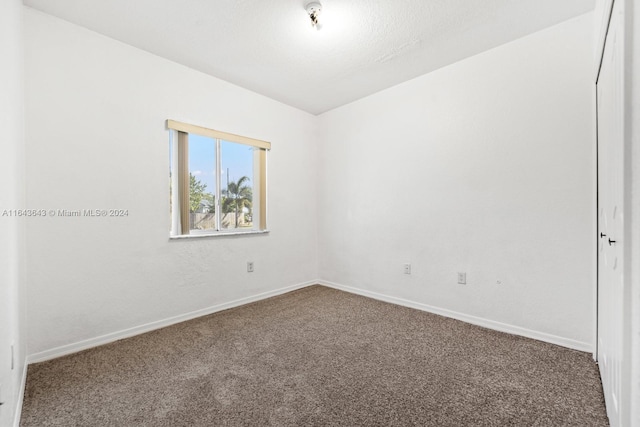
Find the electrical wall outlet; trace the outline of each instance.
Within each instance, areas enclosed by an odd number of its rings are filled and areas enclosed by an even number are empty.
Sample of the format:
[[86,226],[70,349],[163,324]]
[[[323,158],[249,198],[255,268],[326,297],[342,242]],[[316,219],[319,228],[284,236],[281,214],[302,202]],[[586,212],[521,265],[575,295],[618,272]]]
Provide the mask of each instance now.
[[404,270],[403,268],[404,274],[410,275],[411,273],[411,264],[409,263],[405,263],[404,266]]
[[247,272],[253,272],[254,270],[254,263],[250,261],[251,262],[247,262]]
[[466,284],[466,273],[464,272],[458,272],[458,284]]

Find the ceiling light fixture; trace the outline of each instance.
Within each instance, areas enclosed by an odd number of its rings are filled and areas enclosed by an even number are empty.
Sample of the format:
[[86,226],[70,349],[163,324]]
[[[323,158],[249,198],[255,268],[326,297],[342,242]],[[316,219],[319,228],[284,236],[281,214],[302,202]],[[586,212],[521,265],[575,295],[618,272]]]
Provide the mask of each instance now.
[[321,24],[319,21],[319,16],[322,10],[322,5],[318,2],[312,2],[306,5],[306,10],[310,17],[312,26],[317,30],[321,30]]

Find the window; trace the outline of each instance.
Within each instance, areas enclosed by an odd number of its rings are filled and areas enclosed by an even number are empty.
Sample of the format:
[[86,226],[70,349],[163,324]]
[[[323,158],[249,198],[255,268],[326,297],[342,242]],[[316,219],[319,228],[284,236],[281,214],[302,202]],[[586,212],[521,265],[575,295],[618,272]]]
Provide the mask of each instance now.
[[169,119],[166,124],[170,131],[170,195],[171,237],[266,232],[266,153],[270,148],[270,143],[175,121]]

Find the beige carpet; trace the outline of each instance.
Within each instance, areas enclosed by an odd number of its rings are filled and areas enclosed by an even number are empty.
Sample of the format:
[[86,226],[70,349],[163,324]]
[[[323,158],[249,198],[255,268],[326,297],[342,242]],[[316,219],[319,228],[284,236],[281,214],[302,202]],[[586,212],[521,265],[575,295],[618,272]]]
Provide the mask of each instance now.
[[312,287],[208,316],[51,361],[29,366],[21,426],[372,426],[604,426],[608,426],[598,372],[590,354],[477,327],[462,322],[318,286]]

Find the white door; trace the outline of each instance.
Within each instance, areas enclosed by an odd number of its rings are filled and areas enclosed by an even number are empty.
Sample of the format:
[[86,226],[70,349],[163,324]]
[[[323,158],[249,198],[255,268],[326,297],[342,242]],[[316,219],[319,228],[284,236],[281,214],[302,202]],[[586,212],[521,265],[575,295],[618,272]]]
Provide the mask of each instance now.
[[597,83],[598,139],[598,226],[599,230],[598,261],[598,347],[597,356],[603,384],[608,415],[612,426],[620,426],[621,400],[621,375],[623,348],[623,246],[622,241],[624,221],[623,214],[623,180],[624,164],[623,160],[624,134],[624,53],[623,38],[622,1],[615,1],[605,45],[601,69]]

